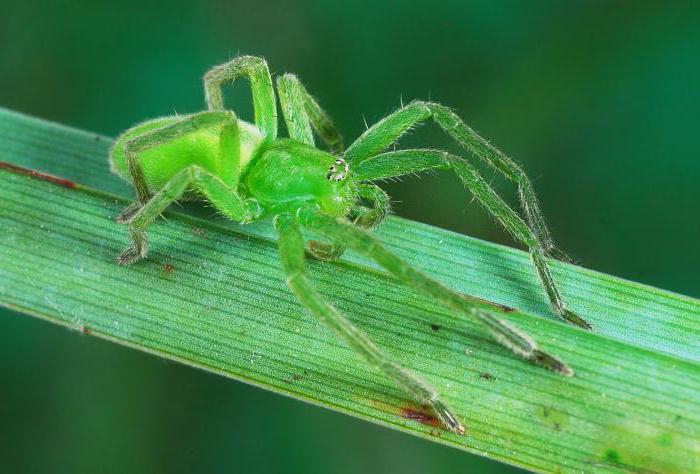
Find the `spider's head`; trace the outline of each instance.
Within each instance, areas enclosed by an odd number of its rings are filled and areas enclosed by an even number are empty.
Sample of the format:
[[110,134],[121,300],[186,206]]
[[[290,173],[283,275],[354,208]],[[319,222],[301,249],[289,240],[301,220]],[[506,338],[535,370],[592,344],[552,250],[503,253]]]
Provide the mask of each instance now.
[[337,158],[334,162],[329,168],[326,177],[328,180],[335,181],[341,181],[347,178],[349,172],[349,168],[347,162],[341,158]]
[[353,182],[348,163],[343,159],[309,145],[290,140],[279,140],[269,145],[253,163],[244,178],[249,193],[271,212],[276,213],[316,205],[329,215],[335,217],[345,216],[357,200],[355,183]]

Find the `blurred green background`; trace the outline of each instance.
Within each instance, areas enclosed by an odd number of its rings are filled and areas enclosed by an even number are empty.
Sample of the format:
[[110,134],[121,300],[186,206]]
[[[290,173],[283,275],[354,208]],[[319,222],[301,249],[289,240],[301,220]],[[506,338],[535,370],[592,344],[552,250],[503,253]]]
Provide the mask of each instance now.
[[[694,296],[700,296],[700,243],[698,124],[700,113],[700,4],[696,2],[463,1],[437,2],[376,1],[214,2],[125,0],[111,4],[84,0],[12,2],[0,0],[0,106],[112,136],[136,122],[156,116],[198,110],[204,105],[200,76],[210,67],[240,53],[266,56],[274,73],[296,71],[335,119],[349,141],[404,100],[430,98],[454,107],[468,122],[521,163],[533,179],[557,242],[584,266]],[[4,312],[0,316],[0,469],[4,472],[98,473],[205,472],[370,473],[515,472],[519,470],[404,435],[59,328],[37,320]],[[497,242],[513,244],[450,176],[442,175],[385,185],[395,199],[398,214]],[[428,126],[403,143],[444,146],[449,140]],[[241,83],[227,100],[242,115],[250,114],[249,95]]]

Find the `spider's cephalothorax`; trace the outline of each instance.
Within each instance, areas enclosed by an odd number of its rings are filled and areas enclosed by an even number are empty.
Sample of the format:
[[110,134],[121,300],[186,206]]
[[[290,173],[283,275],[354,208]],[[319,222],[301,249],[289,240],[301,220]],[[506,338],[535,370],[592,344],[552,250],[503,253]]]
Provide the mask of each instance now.
[[[290,138],[278,139],[275,91],[264,59],[243,55],[210,70],[203,78],[208,111],[182,116],[158,118],[133,127],[118,138],[109,156],[112,169],[133,184],[137,199],[116,220],[128,224],[133,244],[116,258],[119,264],[129,264],[147,256],[146,227],[173,201],[186,196],[206,199],[226,216],[242,224],[272,215],[279,235],[280,258],[290,288],[306,308],[334,331],[370,365],[386,374],[420,404],[430,406],[446,428],[460,434],[465,431],[455,414],[441,401],[436,391],[399,365],[386,358],[381,351],[318,293],[305,276],[305,244],[299,227],[305,227],[324,237],[328,242],[308,241],[306,248],[312,255],[323,259],[338,258],[347,246],[371,259],[395,277],[456,312],[480,320],[499,342],[517,355],[563,375],[574,374],[567,365],[541,350],[529,336],[499,318],[500,308],[455,292],[404,262],[368,233],[389,214],[389,198],[373,181],[436,169],[452,170],[483,205],[517,239],[529,248],[535,270],[556,314],[567,322],[590,330],[585,320],[566,308],[550,272],[547,260],[555,251],[529,180],[519,166],[473,131],[452,110],[435,103],[415,101],[374,124],[346,149],[332,121],[294,75],[286,74],[276,79],[277,90]],[[521,218],[497,194],[466,159],[439,150],[421,149],[384,151],[418,123],[431,119],[460,145],[517,184],[525,219]],[[244,75],[251,83],[255,113],[254,125],[241,120],[223,107],[222,85]],[[314,131],[328,147],[328,152],[315,148]]]

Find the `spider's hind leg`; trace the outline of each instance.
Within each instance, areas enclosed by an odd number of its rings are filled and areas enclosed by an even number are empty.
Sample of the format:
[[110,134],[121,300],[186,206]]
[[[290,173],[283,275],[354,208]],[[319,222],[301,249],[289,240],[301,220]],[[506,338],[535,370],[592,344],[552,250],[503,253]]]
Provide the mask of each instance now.
[[179,198],[189,187],[193,186],[198,190],[222,213],[233,220],[244,223],[257,219],[262,213],[262,209],[256,200],[242,198],[235,189],[228,186],[216,176],[195,165],[191,165],[176,174],[143,206],[132,216],[128,223],[129,229],[133,244],[117,257],[117,263],[127,265],[146,257],[148,248],[145,230],[147,226],[165,210],[171,203]]
[[277,136],[277,111],[273,86],[267,63],[263,58],[252,56],[239,56],[223,64],[211,68],[204,76],[205,98],[209,111],[224,110],[224,105],[222,87],[225,83],[232,83],[240,76],[246,76],[250,82],[253,100],[255,119],[255,123],[267,138],[274,140]]

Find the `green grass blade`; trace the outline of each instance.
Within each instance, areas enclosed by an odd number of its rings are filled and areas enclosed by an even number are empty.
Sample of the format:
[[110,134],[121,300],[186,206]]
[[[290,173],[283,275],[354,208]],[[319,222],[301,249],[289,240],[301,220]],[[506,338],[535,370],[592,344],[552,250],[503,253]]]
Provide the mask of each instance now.
[[[598,333],[645,348],[700,362],[700,301],[695,299],[559,262],[553,262],[553,271],[567,302],[579,314],[594,325]],[[553,319],[550,308],[537,282],[527,254],[518,250],[468,237],[424,224],[391,217],[376,233],[394,251],[418,265],[430,274],[462,292]],[[110,138],[50,123],[0,108],[0,160],[64,177],[100,190],[122,196],[133,196],[130,186],[110,172],[106,157],[112,142]],[[247,234],[276,238],[270,222],[266,221],[244,226],[217,218],[218,223]],[[363,261],[359,258],[348,256],[350,261]]]
[[285,286],[268,224],[246,228],[171,212],[151,230],[152,254],[148,262],[125,268],[114,265],[114,257],[127,243],[126,231],[112,219],[128,201],[128,188],[108,174],[105,152],[111,143],[108,139],[0,110],[0,160],[38,169],[81,183],[75,186],[30,176],[5,167],[0,170],[0,304],[92,334],[440,442],[542,472],[697,472],[700,468],[700,371],[698,301],[561,263],[554,271],[573,307],[595,324],[599,332],[587,333],[538,315],[549,315],[524,253],[400,219],[391,219],[379,235],[396,250],[453,287],[533,313],[510,313],[508,318],[533,335],[543,347],[567,361],[576,371],[576,378],[561,378],[520,361],[496,344],[474,323],[454,316],[374,270],[352,262],[333,264],[310,263],[312,278],[325,293],[384,350],[436,386],[469,428],[463,438],[440,430],[385,379],[368,370],[347,348],[302,310]]

